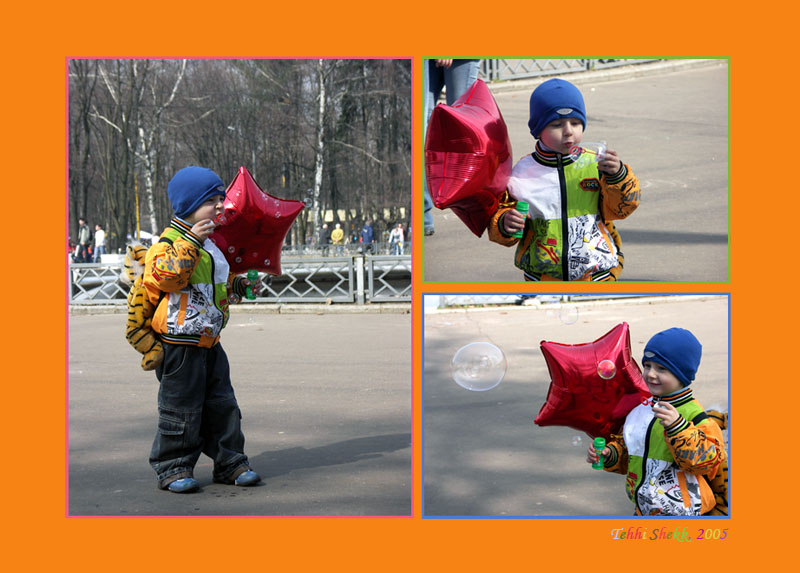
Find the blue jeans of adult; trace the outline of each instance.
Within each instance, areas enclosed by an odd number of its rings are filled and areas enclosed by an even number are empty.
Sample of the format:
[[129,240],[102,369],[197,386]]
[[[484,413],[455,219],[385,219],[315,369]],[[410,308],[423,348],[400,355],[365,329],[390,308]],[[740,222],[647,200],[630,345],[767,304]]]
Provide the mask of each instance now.
[[214,479],[229,480],[239,467],[249,464],[244,452],[244,438],[241,428],[241,415],[230,380],[228,358],[219,343],[210,348],[164,343],[164,361],[155,371],[160,383],[158,398],[158,428],[150,455],[150,463],[157,474],[159,487],[164,489],[173,481],[186,477],[193,477],[193,470],[202,452],[214,461]]
[[[450,67],[437,67],[435,59],[428,59],[425,64],[427,69],[424,78],[425,99],[424,103],[425,125],[426,132],[433,110],[441,95],[442,89],[446,87],[446,105],[452,105],[477,80],[480,59],[454,59]],[[423,171],[424,203],[424,226],[426,231],[433,231],[434,225],[431,211],[433,204]]]
[[92,261],[88,251],[88,246],[81,244],[78,248],[76,259],[76,263],[91,263]]
[[95,247],[94,253],[93,258],[94,256],[94,263],[98,263],[101,262],[101,256],[105,253],[105,249],[103,245],[100,245]]

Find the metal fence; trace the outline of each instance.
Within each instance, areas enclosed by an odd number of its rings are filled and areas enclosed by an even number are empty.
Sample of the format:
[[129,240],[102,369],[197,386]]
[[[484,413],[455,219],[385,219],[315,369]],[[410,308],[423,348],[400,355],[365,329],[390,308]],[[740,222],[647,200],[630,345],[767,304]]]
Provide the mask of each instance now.
[[556,75],[605,69],[628,65],[632,65],[656,61],[660,59],[638,59],[629,58],[625,59],[481,59],[479,77],[486,81],[510,80],[552,75]]
[[412,288],[411,281],[406,279],[411,277],[411,258],[398,256],[375,256],[366,258],[368,293],[370,301],[389,302],[403,300],[411,300]]
[[[328,257],[283,257],[281,263],[282,273],[279,277],[260,273],[264,289],[253,302],[260,303],[288,303],[292,302],[315,303],[411,302],[411,255],[385,255],[375,256],[358,254],[354,256]],[[69,303],[74,305],[125,304],[130,287],[122,278],[122,264],[116,263],[87,264],[69,264],[68,277]]]

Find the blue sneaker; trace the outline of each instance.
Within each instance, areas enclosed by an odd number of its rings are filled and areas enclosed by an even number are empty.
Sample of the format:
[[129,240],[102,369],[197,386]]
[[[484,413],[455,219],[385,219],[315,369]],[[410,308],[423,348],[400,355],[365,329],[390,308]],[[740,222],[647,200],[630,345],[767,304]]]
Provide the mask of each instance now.
[[235,471],[241,471],[238,475],[234,472],[235,477],[223,478],[214,476],[213,481],[216,483],[220,483],[230,485],[235,485],[244,487],[256,485],[261,481],[261,477],[248,466],[242,466]]
[[252,470],[247,470],[239,475],[234,481],[234,485],[245,487],[255,485],[261,481],[259,474]]
[[194,478],[188,477],[184,478],[178,479],[168,484],[167,489],[172,492],[177,493],[187,493],[196,491],[199,487],[199,483]]

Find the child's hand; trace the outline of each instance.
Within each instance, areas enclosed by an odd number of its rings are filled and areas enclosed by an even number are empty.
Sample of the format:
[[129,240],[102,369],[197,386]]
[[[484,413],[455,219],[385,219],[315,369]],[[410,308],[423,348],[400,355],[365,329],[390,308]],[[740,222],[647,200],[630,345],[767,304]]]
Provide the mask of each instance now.
[[503,230],[506,235],[512,235],[516,232],[521,230],[524,228],[525,218],[520,212],[515,209],[510,209],[504,213],[501,219],[501,223],[503,227]]
[[667,427],[676,421],[680,415],[676,409],[670,403],[660,401],[654,404],[652,409],[655,416],[658,419],[662,426]]
[[453,60],[451,59],[437,59],[436,62],[436,66],[439,67],[450,68],[452,64]]
[[191,231],[200,238],[201,241],[205,241],[213,232],[215,228],[215,225],[211,219],[204,219],[197,222],[192,226]]
[[614,175],[618,173],[621,167],[621,162],[615,150],[607,149],[598,163],[598,170],[609,175]]
[[241,283],[245,289],[249,286],[251,289],[251,293],[258,295],[261,291],[263,287],[263,284],[260,277],[253,282],[243,276]]
[[[596,463],[600,459],[596,451],[592,445],[588,448],[586,461],[590,464]],[[601,452],[602,456],[607,456],[611,453],[610,448],[606,447]]]

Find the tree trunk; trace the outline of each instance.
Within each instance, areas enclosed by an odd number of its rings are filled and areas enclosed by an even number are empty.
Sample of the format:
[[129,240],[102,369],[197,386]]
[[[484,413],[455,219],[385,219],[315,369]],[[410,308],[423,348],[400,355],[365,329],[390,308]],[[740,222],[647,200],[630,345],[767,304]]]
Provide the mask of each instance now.
[[320,199],[323,173],[324,147],[324,117],[326,101],[325,80],[323,72],[323,59],[318,60],[318,110],[316,134],[316,150],[314,180],[314,202],[313,221],[314,229],[317,239],[322,224],[320,210]]

